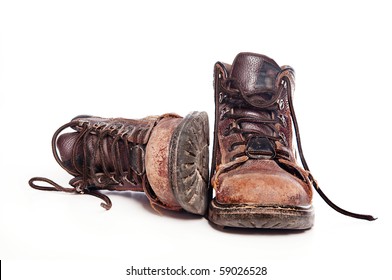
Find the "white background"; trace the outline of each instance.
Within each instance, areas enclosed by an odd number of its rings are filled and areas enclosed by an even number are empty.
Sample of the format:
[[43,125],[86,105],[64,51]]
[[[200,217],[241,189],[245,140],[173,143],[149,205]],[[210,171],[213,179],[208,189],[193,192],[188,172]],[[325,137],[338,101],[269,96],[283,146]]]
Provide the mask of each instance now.
[[[14,1],[0,1],[0,175],[0,257],[3,261],[3,279],[131,279],[124,271],[131,266],[209,268],[219,270],[219,266],[268,266],[266,279],[387,279],[390,274],[391,230],[391,95],[391,9],[386,2],[345,1],[307,2],[283,1],[70,1]],[[241,50],[267,54],[281,65],[288,64],[296,70],[297,83],[294,103],[300,127],[305,155],[312,171],[322,188],[332,200],[348,210],[372,214],[379,218],[375,223],[352,219],[334,212],[315,194],[316,223],[311,230],[299,233],[255,230],[220,230],[210,225],[207,220],[187,214],[163,211],[161,215],[152,210],[143,194],[109,194],[113,203],[112,210],[106,211],[99,206],[100,200],[93,197],[38,191],[29,188],[27,181],[34,176],[46,176],[66,187],[71,177],[57,165],[51,153],[50,143],[53,132],[76,115],[87,114],[109,117],[139,118],[152,114],[174,112],[184,115],[193,110],[208,111],[212,126],[214,109],[212,82],[213,65],[217,60],[230,63]],[[232,279],[255,279],[260,277],[237,277]]]

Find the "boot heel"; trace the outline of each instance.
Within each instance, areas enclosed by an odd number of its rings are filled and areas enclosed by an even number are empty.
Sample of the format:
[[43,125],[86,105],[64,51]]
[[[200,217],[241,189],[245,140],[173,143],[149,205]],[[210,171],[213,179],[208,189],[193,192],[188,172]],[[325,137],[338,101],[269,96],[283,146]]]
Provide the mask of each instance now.
[[209,172],[208,168],[209,162],[209,133],[208,116],[206,112],[192,112],[184,118],[175,130],[171,139],[169,159],[169,171],[172,189],[177,201],[181,206],[185,210],[192,213],[201,215],[205,215],[208,205],[208,184]]

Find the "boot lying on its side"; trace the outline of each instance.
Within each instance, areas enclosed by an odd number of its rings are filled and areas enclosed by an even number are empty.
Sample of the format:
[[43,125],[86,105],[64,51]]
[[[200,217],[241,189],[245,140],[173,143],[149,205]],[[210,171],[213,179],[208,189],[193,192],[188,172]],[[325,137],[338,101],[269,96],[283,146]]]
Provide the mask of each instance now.
[[[183,209],[194,214],[204,215],[208,205],[207,197],[208,179],[208,147],[209,135],[208,118],[206,112],[193,112],[183,118],[175,114],[149,117],[137,120],[118,118],[105,118],[85,116],[78,116],[68,123],[59,128],[55,133],[52,140],[52,147],[55,158],[60,165],[74,177],[70,182],[71,188],[64,188],[48,179],[40,177],[34,177],[29,182],[31,187],[41,190],[51,190],[94,195],[106,201],[100,205],[106,209],[110,209],[112,203],[107,196],[98,191],[102,190],[123,191],[144,191],[152,206],[158,206],[166,209],[175,210]],[[46,182],[52,186],[41,186],[36,184],[37,181]],[[72,128],[75,132],[60,133],[67,128]]]

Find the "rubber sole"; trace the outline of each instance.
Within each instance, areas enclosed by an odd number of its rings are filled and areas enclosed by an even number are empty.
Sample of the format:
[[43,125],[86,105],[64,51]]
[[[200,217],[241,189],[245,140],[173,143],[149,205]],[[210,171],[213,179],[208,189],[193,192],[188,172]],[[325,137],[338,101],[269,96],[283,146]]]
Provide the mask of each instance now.
[[224,205],[217,203],[215,199],[210,202],[208,217],[211,222],[217,225],[225,227],[253,228],[274,229],[289,229],[302,230],[312,228],[314,221],[314,212],[313,207],[308,208],[292,207],[269,206],[238,204],[232,205]]
[[175,130],[171,139],[169,158],[169,171],[172,188],[175,197],[183,209],[191,213],[202,215],[206,213],[208,206],[209,154],[209,131],[208,116],[206,112],[192,112],[185,117]]

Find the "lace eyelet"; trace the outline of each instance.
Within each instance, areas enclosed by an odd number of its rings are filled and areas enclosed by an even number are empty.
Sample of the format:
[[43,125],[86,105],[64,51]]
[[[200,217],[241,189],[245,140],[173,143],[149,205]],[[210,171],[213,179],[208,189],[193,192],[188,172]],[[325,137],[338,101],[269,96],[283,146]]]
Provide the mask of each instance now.
[[284,133],[282,132],[280,132],[279,135],[285,146],[289,146],[288,145],[287,139]]
[[112,184],[117,184],[121,185],[122,183],[120,179],[121,178],[116,178],[113,174],[110,178]]
[[82,194],[84,194],[84,189],[85,189],[82,183],[79,183],[75,188],[76,192]]
[[285,80],[281,80],[281,85],[286,89],[287,88],[287,84]]
[[239,128],[239,126],[236,121],[234,121],[230,123],[230,129]]
[[80,120],[78,126],[82,127],[86,127],[90,126],[90,122],[85,120],[81,120],[81,122]]
[[101,184],[105,181],[104,180],[103,176],[98,176],[97,178],[97,182],[100,184]]
[[278,99],[277,103],[278,103],[279,110],[283,110],[285,106],[284,101],[283,99]]
[[287,125],[287,124],[285,116],[282,114],[278,116],[278,117],[281,122],[284,128],[285,127],[286,129]]
[[224,92],[220,92],[219,95],[219,104],[220,102],[221,104],[226,96],[222,93]]
[[229,112],[229,108],[225,107],[223,108],[222,108],[220,112],[221,112],[220,117],[221,120],[224,119],[226,113]]
[[94,129],[97,130],[105,130],[103,129],[107,128],[107,124],[103,122],[97,122],[99,123],[95,123],[93,126]]
[[121,135],[121,138],[125,139],[129,133],[129,130],[122,130],[121,132],[119,131]]
[[138,185],[137,184],[137,183],[134,179],[134,178],[126,176],[122,179],[125,179],[123,180],[133,185],[134,186]]

